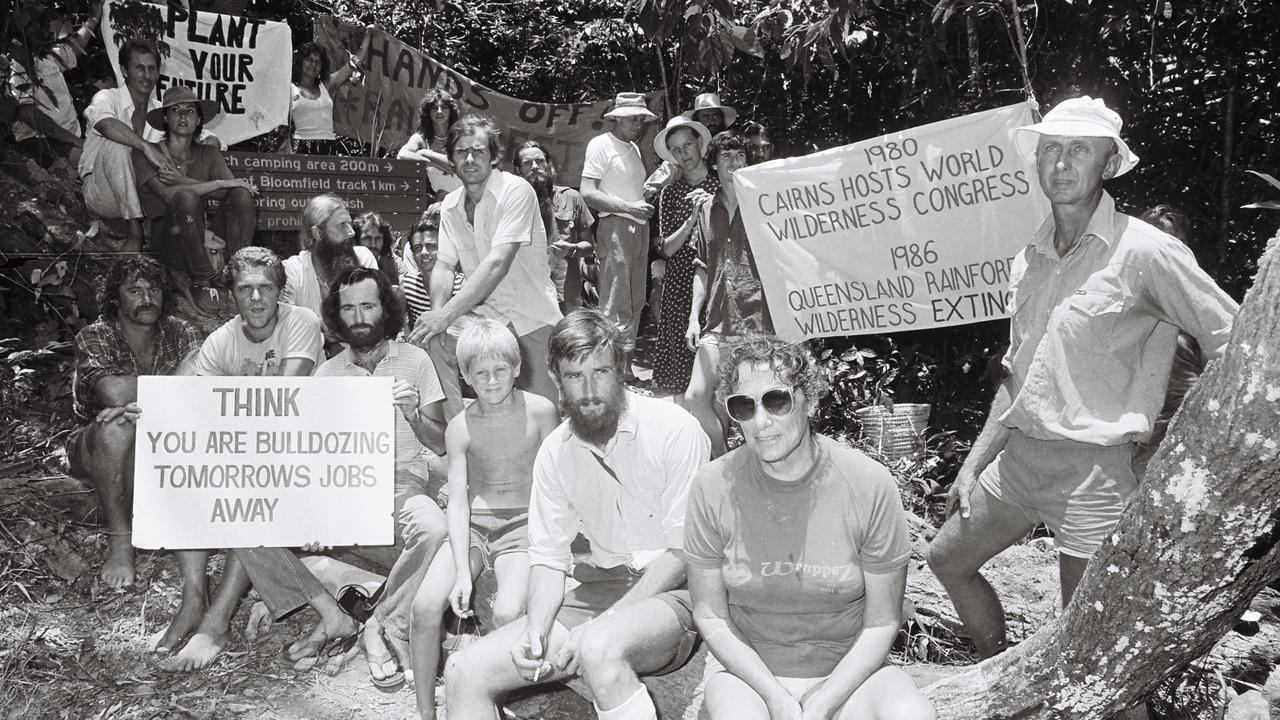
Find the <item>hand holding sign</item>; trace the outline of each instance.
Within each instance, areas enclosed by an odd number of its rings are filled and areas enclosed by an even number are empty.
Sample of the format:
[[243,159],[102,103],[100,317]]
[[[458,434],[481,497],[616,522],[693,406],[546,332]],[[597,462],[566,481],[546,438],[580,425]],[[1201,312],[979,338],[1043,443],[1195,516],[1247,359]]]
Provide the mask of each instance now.
[[417,388],[410,382],[397,379],[393,386],[393,401],[407,420],[412,421],[417,419],[419,412],[419,394]]

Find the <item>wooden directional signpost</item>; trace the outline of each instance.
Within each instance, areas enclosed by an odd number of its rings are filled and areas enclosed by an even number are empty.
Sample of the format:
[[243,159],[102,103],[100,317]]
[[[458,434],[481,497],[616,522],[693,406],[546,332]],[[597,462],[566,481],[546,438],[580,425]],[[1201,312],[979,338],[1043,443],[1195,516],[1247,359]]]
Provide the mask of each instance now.
[[424,162],[363,157],[347,157],[262,153],[226,152],[224,157],[234,176],[251,182],[261,190],[256,200],[258,212],[257,230],[289,230],[300,228],[300,213],[312,196],[333,192],[345,200],[353,216],[370,211],[378,212],[397,231],[407,229],[429,205]]

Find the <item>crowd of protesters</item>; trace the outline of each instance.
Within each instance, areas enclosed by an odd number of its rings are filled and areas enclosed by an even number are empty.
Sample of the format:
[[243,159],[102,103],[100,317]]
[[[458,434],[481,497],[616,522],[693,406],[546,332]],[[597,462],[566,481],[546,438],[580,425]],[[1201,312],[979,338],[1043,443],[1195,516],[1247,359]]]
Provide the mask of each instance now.
[[[318,194],[302,212],[298,247],[285,257],[255,244],[257,188],[231,175],[217,140],[204,127],[220,110],[181,85],[154,96],[162,56],[145,41],[126,40],[119,49],[124,85],[97,93],[80,120],[38,94],[21,95],[24,138],[46,137],[45,150],[82,147],[78,168],[88,209],[127,227],[126,255],[105,278],[99,319],[77,335],[73,390],[78,426],[67,446],[72,471],[96,487],[111,541],[101,580],[120,589],[135,581],[129,509],[139,374],[381,376],[394,378],[396,527],[384,587],[357,612],[337,600],[291,548],[238,549],[228,553],[220,584],[209,593],[206,549],[181,551],[182,603],[153,650],[165,670],[200,671],[223,654],[239,599],[253,586],[274,619],[310,606],[319,621],[285,651],[290,660],[337,653],[361,643],[372,684],[391,691],[413,680],[419,714],[429,720],[443,700],[454,717],[490,717],[508,692],[577,676],[588,686],[600,718],[655,718],[654,704],[639,678],[677,670],[701,642],[707,645],[705,698],[713,718],[933,718],[934,710],[905,674],[886,662],[901,619],[909,546],[902,502],[887,468],[811,427],[826,382],[807,349],[777,340],[733,180],[734,172],[774,157],[769,132],[708,92],[655,133],[653,168],[638,143],[657,117],[641,93],[619,92],[586,150],[580,190],[560,184],[554,159],[537,140],[506,149],[499,126],[437,88],[422,97],[418,126],[397,157],[422,163],[431,206],[410,228],[392,228],[374,212],[353,217],[342,197]],[[1021,158],[1034,167],[1053,211],[1014,267],[1011,347],[990,417],[951,492],[948,518],[927,556],[984,657],[1007,647],[999,598],[978,572],[982,563],[1044,521],[1057,536],[1065,602],[1141,475],[1183,393],[1227,340],[1236,306],[1194,262],[1176,210],[1156,207],[1140,221],[1118,212],[1101,184],[1139,161],[1120,136],[1121,118],[1098,100],[1070,99],[1016,135]],[[333,92],[361,73],[371,33],[337,71],[318,47],[304,44],[295,55],[290,151],[320,154],[344,152],[333,126]],[[472,616],[476,577],[487,569],[497,576],[491,633],[449,658],[437,693],[445,616]],[[88,21],[33,67],[54,95],[66,94],[57,77],[93,33]],[[172,312],[176,295],[225,322],[205,339]],[[642,395],[634,352],[645,315],[653,322],[652,382]],[[217,267],[207,248],[211,235],[225,248],[226,262]],[[581,533],[590,553],[575,560],[570,547]],[[448,507],[438,506],[433,485],[448,485]],[[1047,293],[1045,276],[1067,277]]]

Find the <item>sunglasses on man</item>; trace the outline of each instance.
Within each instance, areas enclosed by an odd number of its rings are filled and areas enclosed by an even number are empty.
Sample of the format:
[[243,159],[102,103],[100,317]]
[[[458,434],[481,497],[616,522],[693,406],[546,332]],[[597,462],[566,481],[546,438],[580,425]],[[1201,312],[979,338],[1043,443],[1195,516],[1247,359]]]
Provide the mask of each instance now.
[[789,415],[794,409],[795,403],[793,389],[780,387],[767,390],[758,397],[744,394],[733,394],[725,398],[725,406],[729,417],[736,421],[745,423],[754,419],[758,405],[762,405],[766,412],[775,417],[783,417]]

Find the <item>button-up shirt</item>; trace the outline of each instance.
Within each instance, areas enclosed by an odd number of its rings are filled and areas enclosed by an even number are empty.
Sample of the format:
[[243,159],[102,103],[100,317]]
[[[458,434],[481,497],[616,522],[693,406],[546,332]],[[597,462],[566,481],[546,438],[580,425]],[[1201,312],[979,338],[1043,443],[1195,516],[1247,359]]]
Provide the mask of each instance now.
[[[86,121],[85,141],[79,165],[79,173],[82,178],[93,171],[96,159],[104,144],[113,142],[100,133],[95,127],[98,122],[107,118],[114,118],[131,127],[135,105],[127,86],[99,90],[83,113]],[[155,143],[163,139],[164,133],[144,122],[141,136],[144,141]],[[148,98],[147,111],[161,106],[161,101],[152,94]]]
[[1222,355],[1238,305],[1202,270],[1187,247],[1150,225],[1118,212],[1112,198],[1105,192],[1080,239],[1065,257],[1059,257],[1054,244],[1054,221],[1049,216],[1014,262],[1011,274],[1011,343],[1003,363],[1009,375],[1005,382],[1013,403],[1000,422],[1039,440],[1069,439],[1097,445],[1115,445],[1147,438],[1163,402],[1179,329],[1196,339],[1208,360]]
[[466,276],[472,277],[480,263],[495,246],[512,243],[521,245],[506,274],[487,298],[472,310],[479,315],[511,324],[521,336],[558,322],[561,317],[547,262],[547,238],[536,194],[531,185],[517,175],[494,169],[485,184],[481,200],[474,208],[474,223],[468,220],[465,205],[466,188],[462,187],[448,194],[442,203],[438,260],[448,265],[458,265]]
[[73,409],[77,419],[90,423],[101,409],[93,390],[98,381],[109,376],[172,375],[187,355],[201,346],[201,340],[195,328],[183,320],[172,317],[162,318],[155,327],[153,364],[149,367],[142,367],[129,345],[117,319],[113,317],[100,319],[82,329],[74,340]]
[[535,460],[529,522],[530,564],[546,566],[569,573],[573,558],[569,547],[580,528],[591,544],[592,564],[606,569],[626,564],[639,571],[669,549],[683,549],[685,513],[693,475],[709,459],[710,441],[693,416],[672,403],[627,392],[625,396],[627,405],[619,419],[617,432],[602,451],[575,436],[566,420],[545,439]]

